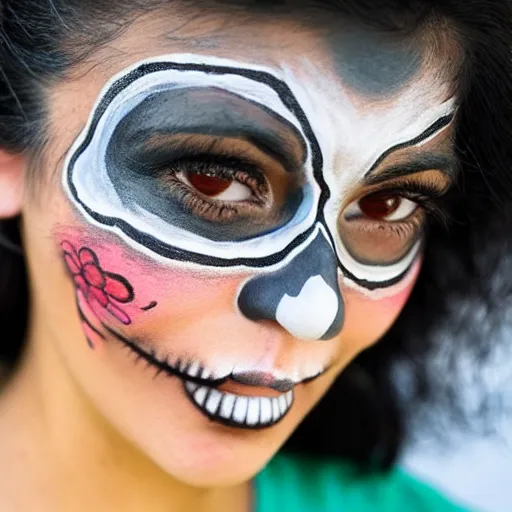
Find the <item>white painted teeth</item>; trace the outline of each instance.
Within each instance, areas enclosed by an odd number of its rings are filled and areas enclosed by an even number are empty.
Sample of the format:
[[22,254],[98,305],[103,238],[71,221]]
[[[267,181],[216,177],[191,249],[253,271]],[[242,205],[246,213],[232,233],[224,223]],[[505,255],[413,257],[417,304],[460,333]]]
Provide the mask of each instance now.
[[186,372],[189,376],[193,377],[197,377],[200,370],[200,364],[197,362],[193,362],[187,370]]
[[260,418],[261,422],[265,424],[273,422],[272,421],[272,402],[270,398],[262,398],[260,402]]
[[214,372],[208,369],[202,367],[200,363],[196,362],[191,363],[186,361],[180,362],[179,360],[175,366],[176,370],[185,375],[189,376],[193,378],[198,378],[204,380],[219,380],[225,378],[229,376],[229,372],[222,374],[219,372]]
[[270,426],[281,420],[293,405],[293,389],[278,397],[254,397],[237,395],[220,391],[216,389],[186,381],[185,387],[189,396],[197,406],[211,418],[233,425],[248,428],[260,428]]
[[211,389],[208,396],[205,407],[208,411],[209,413],[214,414],[215,414],[220,404],[220,402],[222,398],[222,394],[218,390],[212,389]]
[[274,400],[273,398],[272,403],[272,421],[277,421],[277,420],[280,416],[279,404],[278,400]]
[[247,412],[248,400],[246,397],[238,397],[235,402],[235,405],[232,417],[237,423],[244,424]]
[[194,394],[194,400],[198,405],[203,406],[204,402],[205,402],[208,391],[208,388],[204,387],[199,387]]
[[[175,369],[182,374],[195,379],[199,379],[207,381],[212,380],[218,381],[226,378],[230,376],[232,372],[226,368],[213,370],[205,368],[198,362],[192,362],[178,359],[175,363],[170,365]],[[298,384],[303,381],[313,378],[322,373],[324,371],[317,368],[315,373],[312,366],[307,373],[300,375],[298,373],[291,378],[292,382]]]
[[236,396],[231,394],[225,394],[222,399],[222,401],[219,413],[221,417],[226,418],[231,418],[236,400]]
[[209,378],[213,375],[212,374],[208,369],[204,368],[203,368],[201,373],[200,378],[206,380],[211,379]]

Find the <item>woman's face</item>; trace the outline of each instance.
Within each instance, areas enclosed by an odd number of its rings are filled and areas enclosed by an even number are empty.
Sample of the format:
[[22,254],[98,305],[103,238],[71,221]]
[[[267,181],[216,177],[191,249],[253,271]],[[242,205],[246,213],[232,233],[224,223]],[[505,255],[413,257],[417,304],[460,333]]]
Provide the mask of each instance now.
[[455,105],[443,59],[433,56],[420,40],[401,41],[349,24],[337,31],[277,18],[271,19],[210,12],[199,18],[173,7],[173,14],[163,11],[141,19],[48,90],[48,142],[40,163],[46,186],[37,200],[27,199],[24,209],[25,237],[34,287],[35,316],[44,350],[58,354],[56,359],[102,417],[161,468],[182,481],[200,486],[239,482],[253,476],[281,446],[351,359],[385,334],[407,300],[419,271],[426,214],[453,179],[451,138]]

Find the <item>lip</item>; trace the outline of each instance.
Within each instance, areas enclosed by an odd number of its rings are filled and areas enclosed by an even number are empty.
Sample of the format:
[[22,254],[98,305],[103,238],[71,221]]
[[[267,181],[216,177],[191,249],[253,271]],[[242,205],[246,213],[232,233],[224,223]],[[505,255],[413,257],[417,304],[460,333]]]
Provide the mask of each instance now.
[[138,359],[142,359],[157,370],[156,376],[163,373],[185,380],[212,387],[216,387],[229,380],[256,387],[268,387],[277,391],[284,392],[300,384],[311,382],[328,371],[331,366],[326,366],[322,370],[299,379],[284,378],[275,376],[271,373],[254,371],[240,371],[236,370],[220,372],[211,368],[208,368],[199,362],[180,358],[171,362],[170,358],[160,359],[154,349],[147,350],[137,343],[104,324],[102,324],[109,334],[124,346],[134,352]]
[[[159,359],[155,350],[146,351],[137,343],[103,324],[104,328],[119,342],[156,370],[155,378],[162,373],[182,379],[186,395],[194,406],[210,419],[217,422],[228,426],[247,429],[259,429],[271,427],[282,420],[293,406],[294,400],[294,387],[299,384],[310,382],[326,372],[328,368],[316,374],[305,378],[297,382],[290,379],[279,379],[270,373],[262,372],[232,372],[219,375],[197,362],[178,359],[172,362],[167,358],[163,360]],[[266,387],[281,393],[277,396],[240,395],[216,389],[229,380],[254,388]]]
[[213,387],[205,386],[189,381],[184,381],[184,390],[191,401],[201,412],[212,420],[227,426],[246,429],[261,429],[270,427],[281,421],[292,407],[294,400],[294,394],[293,389],[276,397],[244,396],[221,391]]

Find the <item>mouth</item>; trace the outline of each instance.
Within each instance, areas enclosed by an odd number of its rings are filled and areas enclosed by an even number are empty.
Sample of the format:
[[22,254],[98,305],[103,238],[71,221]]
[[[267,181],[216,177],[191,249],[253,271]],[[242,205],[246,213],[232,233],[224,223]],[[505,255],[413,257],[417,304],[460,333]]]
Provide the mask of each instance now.
[[223,391],[216,388],[198,384],[194,382],[184,381],[184,388],[187,395],[194,405],[211,420],[232,427],[251,429],[261,429],[270,427],[281,421],[292,407],[294,399],[293,389],[274,397],[241,395]]
[[[156,371],[155,378],[162,373],[179,378],[183,383],[185,394],[191,402],[200,412],[211,420],[226,426],[244,429],[262,429],[271,427],[282,421],[293,406],[295,385],[310,383],[329,369],[326,368],[297,382],[289,379],[278,379],[268,374],[255,372],[235,373],[231,372],[221,375],[196,362],[179,359],[171,361],[169,357],[161,359],[153,348],[148,352],[136,342],[103,325],[110,334],[126,348],[136,355],[137,360],[143,360]],[[236,391],[242,387],[242,392],[233,391],[233,383]]]

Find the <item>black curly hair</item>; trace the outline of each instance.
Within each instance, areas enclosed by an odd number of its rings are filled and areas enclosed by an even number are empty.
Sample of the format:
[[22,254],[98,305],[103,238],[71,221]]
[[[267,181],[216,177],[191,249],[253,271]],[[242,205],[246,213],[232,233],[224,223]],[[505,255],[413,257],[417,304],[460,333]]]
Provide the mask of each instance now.
[[[286,449],[342,457],[374,470],[389,468],[395,460],[406,437],[411,407],[431,397],[454,398],[455,384],[449,371],[441,372],[428,363],[430,357],[446,340],[438,334],[443,327],[458,331],[457,346],[450,347],[454,362],[460,350],[471,351],[479,361],[491,348],[490,338],[472,329],[472,309],[462,316],[455,306],[463,301],[483,305],[487,318],[499,319],[500,309],[511,293],[506,282],[498,291],[491,278],[498,263],[509,250],[512,175],[512,1],[505,0],[181,0],[201,9],[217,8],[267,11],[272,8],[289,17],[328,11],[330,19],[353,18],[379,30],[410,34],[421,28],[448,27],[462,49],[462,65],[456,79],[456,88],[460,103],[456,133],[456,148],[460,169],[460,181],[446,198],[447,223],[430,223],[421,274],[410,299],[398,320],[380,342],[357,357],[341,375],[320,403],[299,427],[287,444]],[[45,143],[45,86],[65,77],[66,70],[117,36],[137,15],[172,2],[165,0],[0,0],[0,147],[11,152],[24,152],[34,160]],[[21,357],[29,314],[28,278],[23,258],[0,245],[0,322],[2,326],[0,358],[13,368]],[[407,403],[394,383],[393,372],[402,361],[413,367],[407,382]],[[0,222],[0,234],[20,244],[18,219]],[[31,179],[37,181],[37,168],[34,164]]]

